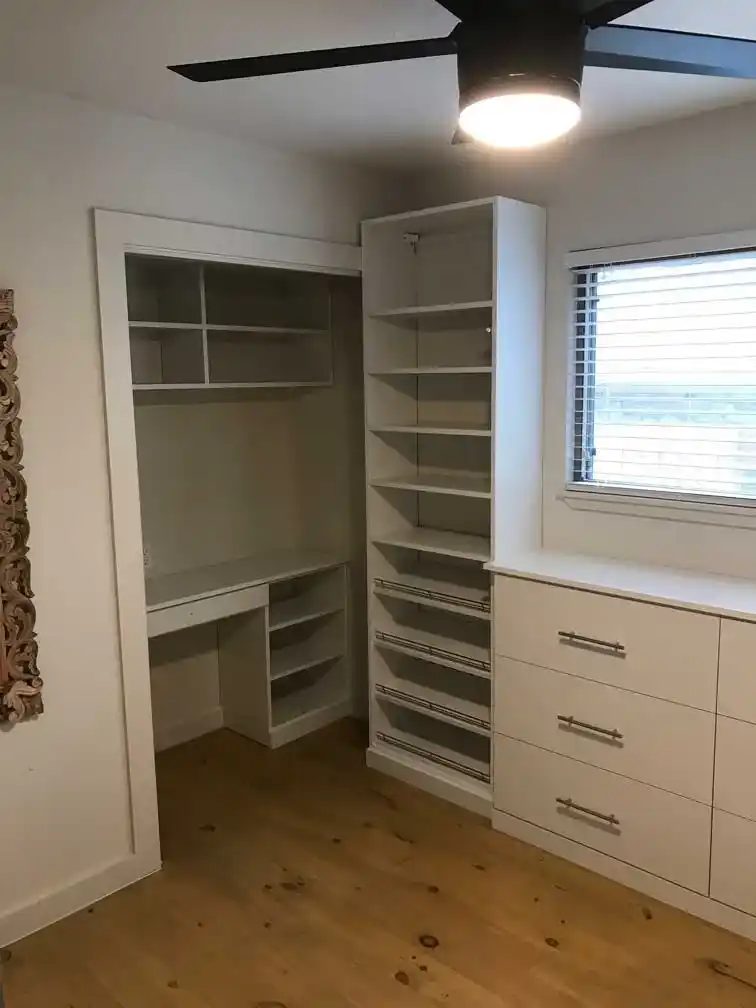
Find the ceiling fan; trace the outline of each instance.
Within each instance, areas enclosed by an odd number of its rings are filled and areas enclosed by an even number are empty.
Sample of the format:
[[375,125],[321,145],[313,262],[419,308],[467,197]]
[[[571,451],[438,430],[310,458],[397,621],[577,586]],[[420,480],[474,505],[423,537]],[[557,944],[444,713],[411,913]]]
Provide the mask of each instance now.
[[557,138],[572,129],[580,120],[580,95],[584,67],[591,66],[734,78],[756,79],[756,41],[614,24],[615,19],[648,5],[652,0],[436,0],[459,19],[459,25],[446,37],[176,65],[168,68],[191,81],[207,82],[446,55],[457,56],[460,103],[459,135],[498,147],[531,147]]

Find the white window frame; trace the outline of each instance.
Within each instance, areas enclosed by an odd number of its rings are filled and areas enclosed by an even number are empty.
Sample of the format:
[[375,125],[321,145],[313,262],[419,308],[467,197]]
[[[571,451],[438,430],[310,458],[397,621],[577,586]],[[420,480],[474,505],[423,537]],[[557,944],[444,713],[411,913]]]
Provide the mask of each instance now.
[[[564,457],[563,490],[557,497],[572,509],[682,522],[756,529],[756,500],[748,502],[741,499],[708,497],[665,491],[625,488],[607,488],[571,481],[573,446],[574,400],[575,393],[571,359],[566,371],[567,411],[564,428]],[[564,267],[573,271],[608,263],[619,264],[646,260],[650,261],[701,254],[713,254],[750,250],[756,247],[756,230],[744,231],[603,248],[586,249],[568,253]],[[569,334],[572,339],[573,293],[571,284]]]

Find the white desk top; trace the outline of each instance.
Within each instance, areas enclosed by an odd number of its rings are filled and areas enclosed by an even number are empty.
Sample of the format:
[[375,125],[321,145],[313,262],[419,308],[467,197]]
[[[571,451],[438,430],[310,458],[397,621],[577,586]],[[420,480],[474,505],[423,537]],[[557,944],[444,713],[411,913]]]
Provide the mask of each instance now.
[[491,562],[488,567],[492,572],[554,584],[629,597],[664,605],[690,609],[715,615],[756,622],[756,581],[664,567],[654,567],[610,559],[543,550],[506,557]]
[[224,563],[146,579],[146,599],[148,612],[154,611],[262,584],[281,580],[341,565],[345,562],[343,557],[317,551],[296,549],[271,551]]

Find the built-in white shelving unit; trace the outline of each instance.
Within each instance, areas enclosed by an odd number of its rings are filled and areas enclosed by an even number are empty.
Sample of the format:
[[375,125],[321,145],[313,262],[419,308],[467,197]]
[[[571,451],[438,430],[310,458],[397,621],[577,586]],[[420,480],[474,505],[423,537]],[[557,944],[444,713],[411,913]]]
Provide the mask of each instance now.
[[310,272],[228,264],[208,264],[132,254],[127,256],[127,284],[133,391],[137,392],[198,391],[217,389],[293,388],[330,385],[332,381],[332,361],[328,278]]
[[[224,725],[268,747],[280,745],[354,713],[355,671],[350,654],[364,650],[365,621],[363,592],[352,597],[351,563],[361,571],[363,551],[362,403],[352,390],[362,382],[359,249],[318,243],[314,248],[274,236],[236,237],[237,246],[221,254],[226,233],[220,228],[208,241],[207,257],[199,247],[171,253],[139,242],[122,250],[117,268],[125,271],[125,300],[120,282],[119,325],[109,324],[108,338],[128,339],[144,568],[154,732],[157,748],[165,748]],[[125,381],[126,348],[121,342],[119,374]]]
[[[494,412],[497,416],[497,436],[517,436],[499,426],[511,409],[500,397],[509,395],[507,338],[517,326],[513,340],[540,342],[539,313],[528,308],[537,296],[535,282],[511,268],[519,247],[543,242],[542,214],[537,208],[497,198],[364,222],[363,234],[364,365],[365,369],[371,720],[369,764],[474,809],[487,812],[491,806],[491,581],[487,570],[494,527],[492,461]],[[496,521],[507,521],[505,506]]]
[[258,554],[234,561],[146,580],[148,631],[152,639],[210,623],[217,623],[219,683],[224,724],[267,746],[275,747],[351,713],[351,685],[348,622],[348,580],[346,566],[336,558],[314,551],[291,549]]

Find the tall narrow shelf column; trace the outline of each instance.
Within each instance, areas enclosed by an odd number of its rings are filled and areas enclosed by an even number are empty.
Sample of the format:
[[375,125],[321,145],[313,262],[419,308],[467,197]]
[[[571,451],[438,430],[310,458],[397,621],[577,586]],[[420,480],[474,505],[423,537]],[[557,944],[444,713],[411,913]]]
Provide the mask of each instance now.
[[491,597],[488,564],[493,534],[507,535],[505,502],[494,508],[493,444],[495,415],[497,437],[515,437],[516,427],[500,426],[499,416],[509,419],[518,373],[538,359],[542,328],[544,215],[540,208],[497,198],[368,221],[363,224],[364,312],[371,737],[368,764],[478,811],[491,811]]

